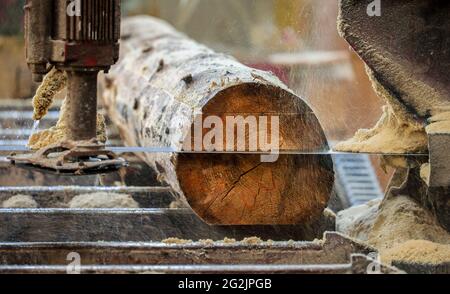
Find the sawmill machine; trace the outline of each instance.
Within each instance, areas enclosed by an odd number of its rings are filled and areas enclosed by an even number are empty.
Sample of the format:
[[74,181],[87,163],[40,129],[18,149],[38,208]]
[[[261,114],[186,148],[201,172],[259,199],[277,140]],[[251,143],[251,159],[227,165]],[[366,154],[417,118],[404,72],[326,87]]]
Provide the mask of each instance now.
[[[30,158],[12,158],[18,161],[22,160],[26,162],[37,166],[69,172],[75,172],[81,170],[114,168],[122,165],[123,161],[117,158],[115,154],[107,150],[95,139],[97,135],[97,83],[99,71],[107,72],[113,64],[117,62],[119,55],[120,23],[121,14],[120,9],[120,0],[65,0],[61,1],[47,0],[27,0],[24,7],[25,15],[26,60],[31,71],[34,82],[41,82],[45,74],[55,67],[66,72],[67,82],[66,112],[64,119],[67,123],[66,142],[38,152]],[[60,156],[53,159],[48,155],[56,151],[61,152]]]
[[405,156],[408,163],[405,167],[398,169],[390,187],[389,195],[406,195],[411,197],[434,214],[444,228],[450,231],[450,154],[447,149],[450,144],[450,126],[448,113],[450,109],[450,7],[449,1],[429,0],[380,1],[364,0],[340,0],[339,31],[366,64],[379,88],[390,95],[393,102],[406,111],[419,123],[424,125],[428,138],[428,159],[421,156]]

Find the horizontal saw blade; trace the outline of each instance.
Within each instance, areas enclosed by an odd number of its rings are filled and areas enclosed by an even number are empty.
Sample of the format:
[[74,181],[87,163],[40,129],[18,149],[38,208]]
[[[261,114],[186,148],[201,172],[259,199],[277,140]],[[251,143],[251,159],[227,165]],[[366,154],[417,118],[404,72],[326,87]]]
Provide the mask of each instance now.
[[[421,156],[421,157],[429,155],[426,153],[385,153],[381,152],[377,153],[357,152],[345,152],[335,151],[331,149],[325,150],[275,150],[267,152],[261,151],[191,151],[181,150],[171,147],[140,147],[118,146],[106,146],[105,149],[116,153],[167,153],[190,154],[238,154],[249,155],[256,154],[267,155],[271,154],[290,155],[355,155],[362,154],[360,155],[387,156],[415,156],[413,157]],[[32,152],[32,150],[26,146],[14,146],[0,145],[0,152],[8,153],[9,152]]]

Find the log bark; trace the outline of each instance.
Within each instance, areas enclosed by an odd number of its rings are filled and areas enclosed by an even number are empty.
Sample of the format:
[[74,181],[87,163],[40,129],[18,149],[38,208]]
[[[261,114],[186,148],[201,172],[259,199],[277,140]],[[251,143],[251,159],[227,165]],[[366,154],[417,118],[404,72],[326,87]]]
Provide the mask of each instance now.
[[[320,124],[309,106],[291,91],[271,73],[259,71],[242,65],[232,57],[217,53],[197,43],[178,32],[165,22],[149,17],[140,16],[127,19],[123,22],[120,60],[104,79],[102,98],[110,116],[118,127],[126,144],[132,146],[168,146],[181,150],[194,140],[191,132],[196,117],[218,116],[225,121],[226,116],[279,117],[279,144],[282,151],[309,151],[326,150],[328,145]],[[302,155],[280,155],[277,161],[270,163],[261,162],[261,156],[256,154],[146,153],[140,155],[160,174],[160,179],[171,185],[181,199],[185,200],[202,219],[211,224],[251,225],[256,224],[291,224],[308,223],[318,220],[327,204],[334,182],[333,166],[330,156]]]

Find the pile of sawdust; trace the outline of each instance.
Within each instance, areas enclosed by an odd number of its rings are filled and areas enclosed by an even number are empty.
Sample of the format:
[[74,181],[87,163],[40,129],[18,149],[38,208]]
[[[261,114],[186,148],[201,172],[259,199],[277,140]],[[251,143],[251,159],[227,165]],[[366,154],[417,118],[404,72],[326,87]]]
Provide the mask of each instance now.
[[[245,238],[240,242],[249,245],[256,245],[266,243],[271,246],[274,242],[273,240],[269,240],[265,243],[261,238],[253,236],[255,237],[249,237]],[[193,243],[193,241],[192,240],[188,240],[176,238],[169,238],[162,240],[163,243],[170,244],[184,244]],[[216,242],[227,244],[234,244],[238,242],[236,239],[232,238],[225,237],[223,240],[220,240]],[[198,241],[199,243],[207,245],[211,245],[215,244],[215,241],[211,239],[202,239]]]
[[232,238],[227,238],[227,237],[223,239],[222,242],[226,244],[233,244],[237,242],[236,239]]
[[110,193],[102,192],[86,194],[75,196],[69,203],[69,208],[139,208],[139,204],[129,195],[123,194]]
[[337,219],[337,231],[341,232],[351,237],[364,242],[378,249],[383,261],[388,264],[393,260],[398,260],[413,261],[423,263],[438,263],[449,257],[450,235],[447,231],[440,226],[432,214],[410,198],[405,196],[394,196],[390,195],[381,202],[371,202],[365,205],[348,209],[339,213]]
[[214,243],[214,240],[210,239],[202,239],[200,240],[199,241],[199,242],[205,245],[214,245],[215,241]]
[[[245,238],[241,241],[237,241],[236,239],[226,237],[222,240],[215,241],[211,239],[202,239],[198,240],[198,243],[209,246],[213,245],[217,243],[221,243],[231,245],[239,243],[243,243],[247,245],[267,245],[271,246],[276,242],[270,239],[265,241],[258,237],[254,236],[255,237],[249,237]],[[185,244],[194,243],[192,240],[182,239],[172,237],[163,240],[160,242],[167,244]],[[295,241],[289,239],[288,245],[293,246],[295,243]],[[316,240],[317,244],[322,244],[324,240]]]
[[247,237],[249,238],[245,238],[242,240],[242,244],[243,243],[250,245],[257,245],[263,243],[263,240],[261,238],[255,237]]
[[295,245],[295,241],[291,239],[287,241],[287,244],[290,246],[294,246]]
[[368,73],[372,81],[374,89],[380,97],[384,99],[387,104],[383,109],[383,113],[381,118],[374,128],[359,130],[352,139],[340,143],[335,146],[335,150],[346,152],[390,153],[396,154],[411,153],[426,152],[428,148],[428,142],[425,130],[425,126],[418,122],[398,100],[390,91],[385,88],[377,81],[372,72],[368,69]]
[[41,131],[31,135],[29,139],[28,145],[31,149],[36,150],[61,142],[65,140],[65,133],[64,129],[59,126],[56,126],[49,129]]
[[336,230],[339,232],[349,236],[349,237],[363,241],[367,241],[369,237],[369,233],[376,219],[377,213],[382,199],[377,199],[362,205],[352,207],[348,209],[341,211],[337,214],[336,221]]
[[170,210],[171,209],[186,208],[187,207],[185,203],[180,199],[177,199],[179,200],[172,201],[169,206]]
[[394,261],[402,261],[420,263],[425,263],[438,264],[448,262],[450,262],[450,245],[446,245],[434,243],[429,241],[421,240],[411,240],[384,251],[380,254],[382,262],[386,264],[390,264]]
[[27,195],[15,195],[8,199],[3,202],[2,205],[3,208],[37,208],[38,204],[31,196]]
[[[40,149],[66,140],[67,124],[64,119],[67,112],[69,111],[67,105],[66,100],[64,100],[61,107],[61,111],[59,119],[56,126],[52,127],[49,129],[41,131],[31,135],[28,144],[29,147],[34,150]],[[104,144],[107,140],[106,129],[106,124],[104,116],[98,112],[97,117],[97,139]]]
[[[67,125],[64,118],[68,110],[67,102],[64,100],[61,107],[60,114],[57,124],[49,129],[34,133],[30,136],[28,144],[29,147],[34,150],[40,149],[48,146],[54,144],[58,143],[65,140],[66,129]],[[46,78],[43,82],[45,83]]]
[[384,200],[380,207],[375,221],[368,236],[368,243],[381,251],[392,248],[397,245],[404,243],[411,240],[425,240],[437,243],[446,244],[450,244],[450,235],[446,230],[441,227],[431,213],[426,210],[410,198],[405,196],[395,196]]
[[192,240],[188,240],[176,238],[168,238],[163,240],[162,239],[162,243],[169,244],[188,244],[193,242]]
[[413,124],[402,120],[395,116],[392,110],[388,105],[383,108],[383,115],[375,127],[371,129],[362,129],[357,132],[353,138],[344,142],[341,142],[335,146],[335,150],[345,152],[389,153],[396,154],[427,152],[427,137],[423,127],[417,123]]
[[[33,99],[34,112],[33,117],[36,120],[40,120],[47,114],[55,96],[66,87],[67,82],[67,78],[64,72],[54,68],[46,75],[41,85],[38,89]],[[65,120],[67,113],[71,111],[67,102],[67,96],[62,104],[59,118],[57,124],[49,129],[41,131],[31,135],[29,139],[28,146],[34,150],[40,149],[66,140],[66,137],[68,125]],[[105,119],[102,114],[97,114],[97,139],[103,143],[107,141]]]

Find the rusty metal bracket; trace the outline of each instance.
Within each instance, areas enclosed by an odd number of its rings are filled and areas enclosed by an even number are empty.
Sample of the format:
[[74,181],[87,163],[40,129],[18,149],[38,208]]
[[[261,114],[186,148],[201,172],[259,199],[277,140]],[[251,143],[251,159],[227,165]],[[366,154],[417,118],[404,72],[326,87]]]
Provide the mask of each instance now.
[[72,173],[76,175],[80,175],[88,173],[116,170],[127,165],[125,160],[117,156],[114,152],[105,149],[104,145],[98,143],[97,139],[93,139],[89,141],[65,141],[58,144],[52,145],[42,149],[33,154],[12,155],[7,158],[14,164],[23,164],[51,170],[61,173]]

